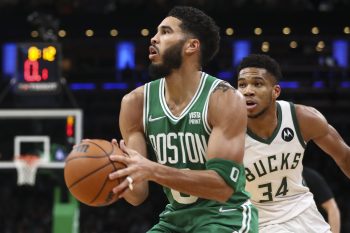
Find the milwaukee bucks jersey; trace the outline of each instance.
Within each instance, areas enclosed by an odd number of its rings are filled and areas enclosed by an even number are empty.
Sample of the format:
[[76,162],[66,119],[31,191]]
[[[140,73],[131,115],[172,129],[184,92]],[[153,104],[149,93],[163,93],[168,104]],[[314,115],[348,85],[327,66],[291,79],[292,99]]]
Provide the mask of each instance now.
[[[164,165],[180,169],[202,170],[206,169],[206,153],[208,145],[209,136],[211,132],[211,128],[208,123],[207,117],[209,98],[212,91],[222,80],[217,79],[202,72],[201,80],[197,90],[191,101],[179,116],[174,116],[168,107],[165,98],[165,79],[160,79],[146,84],[144,90],[144,114],[143,116],[146,139],[150,147],[148,151],[153,153],[157,162]],[[186,206],[196,204],[197,206],[212,205],[216,205],[217,202],[200,199],[198,197],[186,195],[175,190],[163,187],[172,208],[177,209],[185,208]],[[249,198],[248,194],[241,192],[236,192],[230,204],[234,203],[240,205]]]
[[308,188],[303,185],[302,172],[303,168],[302,161],[306,144],[301,135],[296,116],[294,104],[283,101],[277,101],[277,107],[278,123],[276,128],[271,137],[267,139],[263,139],[256,135],[248,129],[246,137],[244,163],[246,171],[246,188],[252,195],[251,199],[253,203],[259,209],[259,226],[284,222],[300,214],[314,202],[313,197]]

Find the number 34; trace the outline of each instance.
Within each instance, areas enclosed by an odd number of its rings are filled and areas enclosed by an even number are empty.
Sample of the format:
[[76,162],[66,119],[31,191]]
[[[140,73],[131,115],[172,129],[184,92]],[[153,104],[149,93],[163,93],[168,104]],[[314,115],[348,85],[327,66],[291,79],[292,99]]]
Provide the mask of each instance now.
[[[265,192],[262,193],[262,195],[267,197],[267,199],[261,200],[259,201],[260,203],[273,201],[272,184],[270,183],[265,183],[267,184],[262,184],[258,186],[260,189],[264,189]],[[284,177],[282,180],[280,185],[275,195],[273,196],[277,197],[280,196],[284,196],[288,193],[289,189],[288,191],[287,177]]]

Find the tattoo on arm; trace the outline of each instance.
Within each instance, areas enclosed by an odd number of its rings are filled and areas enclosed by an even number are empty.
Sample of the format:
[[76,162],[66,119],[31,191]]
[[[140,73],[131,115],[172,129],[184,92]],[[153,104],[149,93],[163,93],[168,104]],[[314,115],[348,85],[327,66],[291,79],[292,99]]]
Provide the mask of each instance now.
[[213,93],[218,90],[222,90],[223,92],[227,92],[226,91],[231,89],[232,90],[235,92],[236,90],[235,88],[231,86],[228,82],[224,81],[221,82],[214,88]]

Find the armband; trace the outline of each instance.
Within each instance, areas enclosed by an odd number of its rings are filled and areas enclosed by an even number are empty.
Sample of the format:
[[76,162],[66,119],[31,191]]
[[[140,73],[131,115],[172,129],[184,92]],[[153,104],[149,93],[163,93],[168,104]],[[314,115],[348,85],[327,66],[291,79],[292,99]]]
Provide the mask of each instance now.
[[229,186],[233,188],[235,192],[243,191],[245,188],[245,171],[244,166],[233,161],[219,158],[215,158],[208,160],[206,163],[206,168],[209,170],[213,170],[219,174]]

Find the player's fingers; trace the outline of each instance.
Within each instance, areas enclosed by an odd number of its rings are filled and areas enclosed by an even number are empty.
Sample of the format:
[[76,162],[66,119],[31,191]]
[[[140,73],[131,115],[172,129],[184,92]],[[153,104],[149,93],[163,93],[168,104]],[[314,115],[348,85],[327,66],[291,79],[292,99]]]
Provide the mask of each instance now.
[[132,153],[135,151],[127,147],[124,140],[120,140],[120,149],[122,150],[128,155],[132,154]]
[[118,193],[118,198],[121,199],[119,198],[124,198],[125,195],[128,195],[126,194],[134,191],[130,189],[129,184],[126,188]]
[[116,171],[110,173],[109,176],[109,177],[111,180],[119,178],[128,176],[131,172],[130,168],[123,168],[125,169],[120,169]]
[[111,140],[112,145],[113,143],[114,145],[119,147],[118,141],[114,138]]
[[113,192],[118,194],[118,198],[123,198],[126,192],[132,192],[134,189],[137,178],[138,179],[136,174],[132,174],[133,177],[129,176],[125,177],[123,181],[116,187],[113,190]]
[[118,185],[119,186],[114,187],[112,191],[114,192],[112,193],[118,194],[120,199],[122,197],[124,193],[127,189],[129,185],[129,183],[125,178],[125,180]]
[[128,165],[130,162],[130,158],[125,156],[122,154],[113,154],[109,156],[110,160],[112,161],[124,163],[126,165]]
[[119,196],[118,197],[119,199],[124,197],[124,196],[127,192],[129,190],[127,186],[126,188],[125,188],[120,191],[118,192],[120,193],[114,193]]

